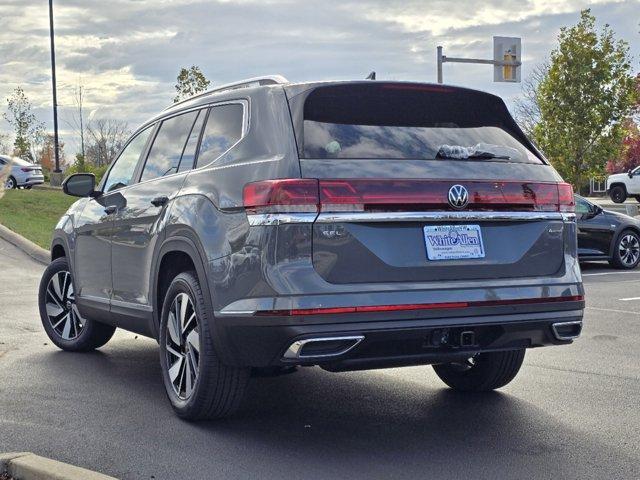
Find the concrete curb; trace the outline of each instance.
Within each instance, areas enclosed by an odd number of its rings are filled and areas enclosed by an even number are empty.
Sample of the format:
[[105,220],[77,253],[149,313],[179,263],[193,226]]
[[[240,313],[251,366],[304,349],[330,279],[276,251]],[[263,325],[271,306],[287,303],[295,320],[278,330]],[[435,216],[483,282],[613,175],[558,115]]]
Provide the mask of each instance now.
[[21,452],[17,453],[12,453],[0,454],[0,473],[6,473],[20,480],[118,480],[113,477],[94,472],[89,470],[42,457],[26,452]]
[[44,249],[36,244],[0,224],[0,238],[12,244],[24,252],[38,262],[46,266],[50,263],[51,257],[49,251]]

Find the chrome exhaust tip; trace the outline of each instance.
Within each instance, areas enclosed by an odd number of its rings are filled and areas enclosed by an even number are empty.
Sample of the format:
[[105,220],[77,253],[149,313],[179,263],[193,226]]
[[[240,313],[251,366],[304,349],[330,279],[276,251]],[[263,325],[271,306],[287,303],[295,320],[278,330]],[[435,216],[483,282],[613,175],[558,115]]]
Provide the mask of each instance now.
[[580,336],[582,328],[582,321],[572,321],[568,322],[560,322],[551,324],[552,331],[554,335],[557,340],[566,341],[572,340],[577,338]]
[[356,336],[330,337],[304,339],[295,341],[288,347],[283,356],[284,360],[300,360],[328,358],[341,356],[353,349],[364,339],[364,335]]

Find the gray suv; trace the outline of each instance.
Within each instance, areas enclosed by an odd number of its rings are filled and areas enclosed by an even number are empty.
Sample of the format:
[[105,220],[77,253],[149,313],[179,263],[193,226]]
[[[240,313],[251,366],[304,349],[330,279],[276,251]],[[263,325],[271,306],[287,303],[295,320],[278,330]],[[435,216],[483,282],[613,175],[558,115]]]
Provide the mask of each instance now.
[[446,385],[461,391],[485,391],[505,386],[519,372],[526,348],[569,344],[581,333],[584,295],[577,255],[573,192],[516,125],[501,98],[482,92],[443,85],[370,81],[291,83],[280,77],[266,77],[228,85],[171,106],[138,128],[97,187],[93,175],[77,174],[65,179],[64,192],[81,197],[58,222],[52,242],[52,261],[41,281],[39,300],[43,326],[53,342],[64,350],[85,351],[103,346],[118,327],[157,339],[166,393],[179,417],[191,419],[222,417],[238,408],[252,373],[275,374],[314,364],[333,372],[430,364]]

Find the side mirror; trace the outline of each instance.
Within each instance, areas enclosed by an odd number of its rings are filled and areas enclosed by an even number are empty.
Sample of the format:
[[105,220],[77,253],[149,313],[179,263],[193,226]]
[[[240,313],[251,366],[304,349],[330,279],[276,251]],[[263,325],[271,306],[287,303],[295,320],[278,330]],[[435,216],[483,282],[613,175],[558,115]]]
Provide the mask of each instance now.
[[633,172],[634,171],[630,169],[627,173],[629,178],[632,178],[634,176]]
[[95,185],[95,176],[91,173],[78,173],[72,175],[65,179],[62,185],[64,193],[72,196],[81,197],[92,197],[96,196]]

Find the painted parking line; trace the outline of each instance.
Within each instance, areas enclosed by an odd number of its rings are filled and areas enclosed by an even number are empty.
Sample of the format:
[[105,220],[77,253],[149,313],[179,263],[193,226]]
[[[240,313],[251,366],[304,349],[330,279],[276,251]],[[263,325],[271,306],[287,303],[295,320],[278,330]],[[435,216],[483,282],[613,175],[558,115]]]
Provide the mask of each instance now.
[[640,300],[640,297],[627,297],[629,298],[624,298],[618,299],[621,301],[635,301]]
[[637,275],[640,274],[640,271],[616,271],[614,272],[609,272],[589,273],[582,273],[582,276],[595,276],[614,275],[635,274]]
[[602,308],[592,307],[585,307],[586,310],[590,310],[606,312],[611,312],[627,314],[634,315],[640,315],[640,312],[615,309]]

